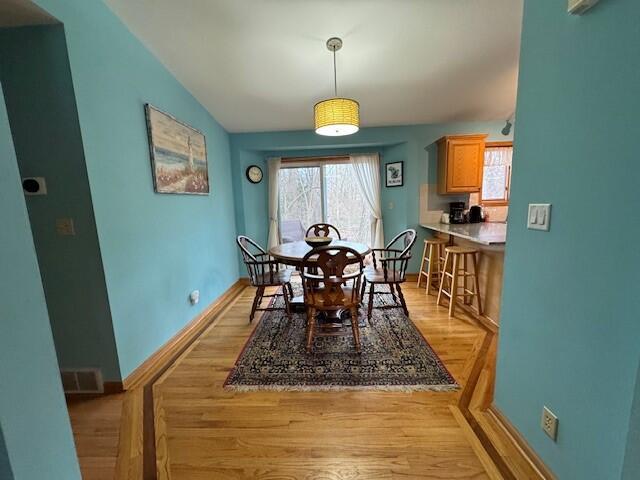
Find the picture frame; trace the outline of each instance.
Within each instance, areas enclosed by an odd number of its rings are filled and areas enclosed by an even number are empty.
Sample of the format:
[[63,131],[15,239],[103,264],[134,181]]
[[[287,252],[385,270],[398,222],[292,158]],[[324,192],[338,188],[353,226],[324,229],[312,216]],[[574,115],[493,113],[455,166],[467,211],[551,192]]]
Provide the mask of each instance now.
[[385,183],[387,188],[396,187],[403,187],[403,161],[385,163],[385,177],[386,181]]
[[169,114],[147,103],[145,109],[154,191],[157,193],[199,195],[208,195],[210,191],[208,172],[208,164],[205,135],[200,131]]

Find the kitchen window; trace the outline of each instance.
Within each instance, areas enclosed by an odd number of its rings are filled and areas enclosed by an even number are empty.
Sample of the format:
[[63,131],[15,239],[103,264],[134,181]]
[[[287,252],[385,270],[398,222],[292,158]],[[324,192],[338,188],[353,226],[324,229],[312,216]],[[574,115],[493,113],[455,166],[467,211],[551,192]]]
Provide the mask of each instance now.
[[480,203],[484,205],[493,206],[507,206],[509,202],[513,149],[512,142],[496,142],[492,143],[487,143],[485,148],[482,185],[480,193]]
[[[336,226],[344,239],[371,245],[371,213],[362,195],[352,166],[348,157],[327,157],[329,158],[283,159],[282,166],[279,175],[279,212],[281,231],[290,229],[291,222],[301,225],[301,231],[316,223],[329,223]],[[283,228],[285,221],[288,228]]]

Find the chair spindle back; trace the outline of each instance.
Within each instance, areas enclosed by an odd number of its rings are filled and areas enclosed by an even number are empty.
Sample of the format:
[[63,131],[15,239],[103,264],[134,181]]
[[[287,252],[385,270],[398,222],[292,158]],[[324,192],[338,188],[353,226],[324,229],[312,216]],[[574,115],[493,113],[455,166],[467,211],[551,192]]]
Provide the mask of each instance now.
[[305,236],[328,237],[333,234],[338,237],[336,238],[341,240],[341,235],[336,227],[330,224],[324,223],[318,223],[310,226],[307,230]]
[[[416,241],[417,235],[416,231],[412,229],[407,229],[394,237],[387,245],[384,249],[377,249],[373,250],[373,262],[374,268],[378,269],[378,263],[381,264],[384,275],[385,281],[388,280],[392,282],[404,282],[409,261],[412,255],[411,250]],[[382,254],[382,258],[376,258],[376,252]]]
[[262,247],[249,237],[241,235],[237,237],[237,243],[241,251],[245,265],[247,269],[251,285],[256,286],[265,283],[272,283],[276,280],[276,275],[279,270],[279,263],[269,255]]
[[[311,299],[308,303],[315,304],[316,296],[321,296],[323,308],[329,310],[342,308],[347,304],[359,304],[359,296],[364,268],[363,259],[357,251],[351,248],[343,246],[325,246],[314,249],[306,254],[303,259],[301,276],[305,298]],[[350,273],[345,272],[346,266],[352,266],[354,271]],[[346,287],[348,280],[352,280],[351,286]]]

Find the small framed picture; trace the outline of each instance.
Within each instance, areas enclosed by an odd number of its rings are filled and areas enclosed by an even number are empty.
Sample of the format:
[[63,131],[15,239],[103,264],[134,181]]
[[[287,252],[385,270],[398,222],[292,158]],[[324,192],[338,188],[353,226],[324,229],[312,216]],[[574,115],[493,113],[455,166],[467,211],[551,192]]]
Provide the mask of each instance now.
[[385,164],[386,174],[386,187],[396,187],[403,186],[403,161],[402,161]]

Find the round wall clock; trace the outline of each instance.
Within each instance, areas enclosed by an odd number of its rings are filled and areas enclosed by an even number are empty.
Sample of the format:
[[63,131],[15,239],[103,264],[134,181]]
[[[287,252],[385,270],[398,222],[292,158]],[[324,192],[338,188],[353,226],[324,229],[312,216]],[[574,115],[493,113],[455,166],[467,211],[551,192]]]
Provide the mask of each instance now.
[[250,165],[246,170],[246,176],[248,180],[252,183],[256,184],[261,182],[263,177],[263,173],[261,168],[259,166],[255,165]]

